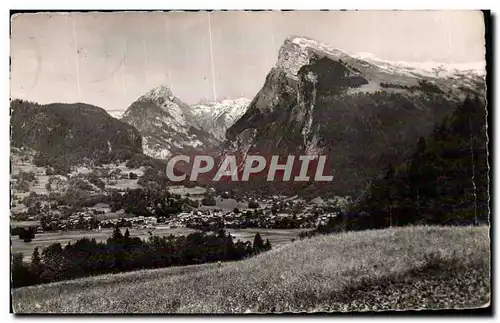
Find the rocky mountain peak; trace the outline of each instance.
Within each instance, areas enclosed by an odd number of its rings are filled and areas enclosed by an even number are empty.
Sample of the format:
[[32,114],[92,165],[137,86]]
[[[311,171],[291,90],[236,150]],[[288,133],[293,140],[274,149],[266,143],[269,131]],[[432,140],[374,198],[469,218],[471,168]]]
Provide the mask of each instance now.
[[164,85],[160,85],[152,89],[139,98],[142,99],[151,99],[155,100],[162,99],[166,100],[173,101],[175,97],[174,97],[172,92],[170,88],[168,86]]
[[[235,154],[242,157],[253,154],[268,155],[319,154],[328,156],[328,167],[336,179],[327,185],[310,184],[308,190],[316,192],[326,190],[341,195],[359,195],[372,178],[389,163],[395,163],[412,153],[412,147],[407,143],[414,143],[419,137],[428,135],[434,125],[450,114],[457,103],[469,93],[484,93],[484,79],[473,73],[477,68],[473,63],[462,66],[446,66],[442,64],[426,63],[411,66],[405,62],[391,62],[375,59],[373,55],[361,55],[349,54],[332,46],[306,37],[291,36],[286,38],[279,51],[277,62],[267,75],[263,86],[251,102],[246,112],[226,132],[223,155]],[[264,181],[247,184],[254,189],[272,188],[284,192],[297,190],[292,186],[286,187]]]
[[121,120],[135,127],[141,134],[143,138],[142,146],[145,154],[155,158],[164,159],[176,153],[195,150],[202,151],[209,149],[218,144],[218,140],[209,133],[203,130],[197,119],[191,111],[190,106],[183,102],[178,98],[174,96],[170,88],[164,85],[160,85],[147,92],[132,103],[123,116]]
[[347,54],[332,46],[320,42],[310,38],[298,36],[288,36],[280,48],[276,68],[283,70],[289,77],[296,79],[299,71],[301,67],[310,63],[312,59],[326,56],[331,59],[339,59],[347,56]]

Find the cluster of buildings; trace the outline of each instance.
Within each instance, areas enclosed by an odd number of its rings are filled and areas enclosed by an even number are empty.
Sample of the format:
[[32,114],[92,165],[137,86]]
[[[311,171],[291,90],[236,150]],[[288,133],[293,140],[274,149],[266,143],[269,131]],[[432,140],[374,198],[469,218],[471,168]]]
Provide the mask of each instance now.
[[295,214],[288,212],[274,212],[269,208],[253,210],[252,209],[236,210],[204,210],[206,211],[195,210],[191,212],[184,212],[166,220],[165,224],[173,228],[178,227],[189,227],[195,229],[199,229],[224,226],[226,228],[251,228],[255,227],[264,228],[289,229],[310,228],[314,227],[319,224],[327,222],[329,218],[335,217],[338,213],[324,213],[319,215],[312,212],[302,212]]
[[96,211],[88,209],[89,210],[79,211],[72,214],[67,217],[62,217],[59,212],[48,212],[44,214],[40,217],[40,226],[39,231],[46,231],[69,230],[92,230],[98,228],[99,222],[96,217]]
[[137,228],[154,229],[159,222],[156,217],[152,217],[136,216],[138,217],[120,218],[112,219],[100,221],[99,228],[112,228],[116,226],[123,227]]

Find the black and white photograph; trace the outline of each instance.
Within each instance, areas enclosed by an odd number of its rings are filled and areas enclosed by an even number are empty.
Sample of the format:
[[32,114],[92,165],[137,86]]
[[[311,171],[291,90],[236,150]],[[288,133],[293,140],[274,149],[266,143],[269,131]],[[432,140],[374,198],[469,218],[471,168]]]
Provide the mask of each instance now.
[[96,11],[10,12],[10,301],[13,314],[243,314],[382,313],[398,311],[474,310],[491,308],[492,291],[491,272],[491,136],[489,90],[489,10],[222,10]]

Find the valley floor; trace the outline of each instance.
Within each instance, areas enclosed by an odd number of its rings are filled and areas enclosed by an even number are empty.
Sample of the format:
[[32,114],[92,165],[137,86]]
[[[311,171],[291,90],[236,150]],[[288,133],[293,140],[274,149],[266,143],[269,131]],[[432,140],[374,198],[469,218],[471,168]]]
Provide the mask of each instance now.
[[16,313],[235,313],[392,310],[396,309],[423,309],[466,308],[486,306],[490,301],[490,240],[488,227],[444,227],[418,226],[320,236],[284,245],[244,261],[225,263],[220,267],[214,264],[141,271],[128,273],[93,277],[44,285],[20,288],[12,291],[12,306]]

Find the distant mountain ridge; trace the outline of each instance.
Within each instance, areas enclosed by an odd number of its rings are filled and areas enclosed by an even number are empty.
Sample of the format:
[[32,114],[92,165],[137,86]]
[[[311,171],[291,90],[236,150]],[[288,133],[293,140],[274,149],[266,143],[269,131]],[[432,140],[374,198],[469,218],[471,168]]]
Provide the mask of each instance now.
[[486,72],[485,66],[485,62],[453,63],[445,63],[432,61],[420,62],[394,61],[390,61],[379,58],[370,53],[352,53],[351,56],[371,63],[381,67],[385,66],[387,68],[400,73],[411,73],[439,77],[452,77],[455,75],[464,75],[484,77]]
[[234,124],[246,111],[251,101],[250,99],[244,98],[240,98],[238,99],[225,99],[215,102],[205,101],[192,105],[191,106],[193,114],[199,118],[198,121],[205,131],[210,133],[219,140],[223,141],[225,138],[225,134],[228,128]]
[[123,115],[125,112],[125,110],[106,110],[109,115],[117,119],[120,119]]

